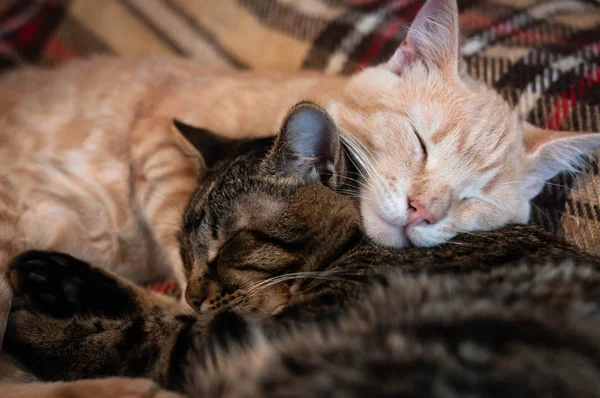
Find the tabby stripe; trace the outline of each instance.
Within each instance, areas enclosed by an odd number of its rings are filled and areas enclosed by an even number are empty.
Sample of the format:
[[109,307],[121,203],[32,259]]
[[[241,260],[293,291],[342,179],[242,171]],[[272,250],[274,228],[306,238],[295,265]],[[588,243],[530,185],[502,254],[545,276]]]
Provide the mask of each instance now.
[[327,258],[325,260],[322,264],[323,268],[330,266],[336,262],[340,257],[348,253],[355,247],[359,245],[362,241],[364,237],[363,233],[357,228],[355,228],[347,239],[342,246],[341,246]]
[[[259,273],[264,274],[270,274],[274,271],[273,270],[252,264],[246,263],[236,263],[231,265],[227,268],[234,270],[242,271],[243,272],[250,271]],[[215,267],[214,262],[210,262],[208,267]]]
[[306,243],[304,239],[297,241],[289,242],[257,230],[244,230],[253,236],[256,240],[264,243],[268,243],[282,248],[288,252],[295,253],[304,249]]
[[596,367],[600,367],[600,353],[596,347],[587,343],[577,336],[567,335],[561,335],[552,329],[535,320],[501,319],[486,317],[474,317],[463,321],[447,322],[424,322],[411,327],[407,326],[419,340],[440,340],[447,341],[454,351],[458,348],[461,342],[472,341],[496,351],[502,351],[507,345],[514,346],[520,342],[531,347],[539,347],[550,350],[559,350],[566,349],[578,353],[587,358],[592,358]]
[[[145,320],[143,315],[138,315],[132,323],[122,332],[121,339],[117,344],[116,348],[120,355],[121,361],[127,369],[126,375],[139,376],[143,376],[148,374],[149,368],[153,365],[153,361],[144,354],[147,352],[145,344],[148,334],[145,329]],[[140,356],[145,356],[144,360],[140,360]]]
[[193,329],[197,321],[197,319],[191,316],[179,315],[174,318],[183,324],[176,338],[169,360],[168,372],[166,376],[167,379],[165,384],[168,389],[179,391],[181,390],[185,381],[185,374],[184,370],[189,366],[188,361],[186,360],[193,346]]

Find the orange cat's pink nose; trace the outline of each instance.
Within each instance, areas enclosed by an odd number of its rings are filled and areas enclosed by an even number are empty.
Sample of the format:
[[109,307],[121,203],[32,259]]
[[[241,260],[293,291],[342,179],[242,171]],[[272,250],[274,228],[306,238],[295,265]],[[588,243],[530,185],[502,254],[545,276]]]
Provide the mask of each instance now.
[[435,216],[420,202],[418,201],[409,200],[408,216],[406,224],[406,227],[415,226],[426,224],[431,224],[436,222]]

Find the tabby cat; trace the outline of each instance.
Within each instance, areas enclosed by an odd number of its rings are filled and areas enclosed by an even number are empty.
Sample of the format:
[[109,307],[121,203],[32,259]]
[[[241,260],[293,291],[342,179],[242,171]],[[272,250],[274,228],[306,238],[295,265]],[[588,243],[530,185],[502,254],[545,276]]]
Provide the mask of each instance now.
[[374,244],[363,232],[355,198],[337,193],[330,186],[343,186],[350,162],[341,162],[342,146],[333,121],[322,110],[308,103],[295,106],[277,138],[231,144],[233,154],[213,164],[186,208],[182,231],[182,255],[199,314],[64,253],[31,251],[18,256],[11,266],[11,276],[16,292],[15,304],[8,323],[5,350],[42,380],[69,380],[107,376],[150,377],[165,387],[195,397],[402,397],[505,397],[600,396],[600,323],[598,307],[600,288],[600,260],[530,226],[517,226],[460,236],[447,244],[433,248],[388,249]]

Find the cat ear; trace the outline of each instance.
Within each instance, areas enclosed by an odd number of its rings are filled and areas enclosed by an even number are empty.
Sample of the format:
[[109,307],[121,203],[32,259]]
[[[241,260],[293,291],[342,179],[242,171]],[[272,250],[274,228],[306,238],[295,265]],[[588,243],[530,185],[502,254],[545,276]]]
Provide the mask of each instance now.
[[173,118],[173,125],[176,130],[185,141],[187,147],[191,150],[193,155],[202,157],[207,168],[212,167],[216,161],[225,158],[232,148],[235,141],[220,136],[206,129],[191,126]]
[[531,168],[528,185],[526,187],[526,194],[529,200],[536,196],[542,189],[546,181],[565,171],[577,171],[588,156],[593,154],[600,145],[600,133],[582,133],[548,130],[536,127],[523,121],[524,137],[524,144]]
[[417,60],[421,60],[429,66],[435,66],[441,69],[457,72],[459,63],[459,29],[457,0],[427,0],[412,23],[406,37],[387,64],[389,69],[398,74],[407,66]]
[[293,107],[285,118],[279,135],[269,155],[270,166],[275,173],[288,175],[303,179],[318,179],[326,185],[335,188],[339,186],[345,173],[345,159],[343,155],[341,140],[336,125],[328,113],[318,106],[308,102],[303,102]]

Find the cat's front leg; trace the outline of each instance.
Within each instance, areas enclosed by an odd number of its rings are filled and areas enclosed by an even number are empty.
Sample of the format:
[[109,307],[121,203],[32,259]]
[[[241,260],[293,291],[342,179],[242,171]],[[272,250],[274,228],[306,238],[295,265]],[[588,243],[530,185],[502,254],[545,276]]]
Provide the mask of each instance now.
[[32,250],[18,256],[13,260],[9,274],[11,283],[17,294],[23,296],[16,299],[15,306],[28,305],[35,307],[38,311],[56,318],[64,318],[76,315],[84,316],[93,315],[109,318],[123,317],[140,312],[139,301],[136,296],[136,291],[105,272],[73,257],[63,253],[38,251]]
[[[10,280],[18,296],[24,296],[30,304],[34,305],[36,310],[54,317],[61,318],[75,316],[95,316],[111,319],[131,316],[149,311],[157,307],[177,313],[187,311],[186,307],[181,307],[173,298],[152,293],[111,272],[98,268],[65,253],[31,250],[21,254],[14,259],[10,268]],[[16,307],[24,302],[21,297]]]
[[109,273],[62,253],[31,251],[18,256],[12,264],[10,278],[14,285],[15,298],[6,333],[5,351],[39,379],[50,381],[119,376],[151,378],[169,389],[180,389],[188,356],[196,341],[203,341],[207,323],[172,304],[175,300],[166,305],[149,293]]

